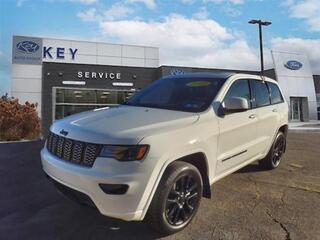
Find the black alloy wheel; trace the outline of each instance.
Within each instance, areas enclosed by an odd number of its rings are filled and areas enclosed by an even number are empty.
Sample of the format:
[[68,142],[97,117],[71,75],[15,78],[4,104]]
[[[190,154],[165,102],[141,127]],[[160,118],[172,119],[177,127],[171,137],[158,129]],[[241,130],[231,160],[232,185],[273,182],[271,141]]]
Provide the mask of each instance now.
[[278,132],[274,141],[266,157],[259,161],[259,165],[265,169],[270,169],[270,170],[274,169],[278,167],[280,163],[286,148],[286,138],[283,132]]
[[199,199],[198,185],[194,178],[188,175],[184,175],[176,180],[171,189],[168,195],[166,202],[165,215],[168,223],[174,226],[177,226],[181,225],[190,219],[194,212],[198,203]]
[[171,234],[179,231],[186,227],[191,222],[197,211],[200,204],[203,191],[203,183],[201,174],[197,168],[192,164],[180,161],[175,161],[168,166],[161,179],[148,210],[145,220],[152,228],[163,235]]
[[280,164],[281,158],[284,152],[285,148],[285,138],[279,138],[275,143],[275,145],[273,151],[272,161],[274,166],[276,167]]

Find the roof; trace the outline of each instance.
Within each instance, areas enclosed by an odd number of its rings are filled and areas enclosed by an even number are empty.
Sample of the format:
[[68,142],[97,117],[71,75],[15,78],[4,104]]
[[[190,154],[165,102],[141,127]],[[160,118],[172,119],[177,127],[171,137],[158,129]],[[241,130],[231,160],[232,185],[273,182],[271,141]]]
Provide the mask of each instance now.
[[163,77],[166,78],[220,78],[225,79],[230,77],[236,73],[226,72],[220,72],[216,73],[208,72],[195,72],[193,73],[187,73],[175,75],[170,75]]
[[188,78],[208,78],[223,79],[227,79],[232,76],[235,76],[241,78],[255,79],[257,80],[273,82],[277,84],[277,83],[278,82],[273,79],[265,76],[263,77],[260,75],[250,74],[242,73],[238,73],[226,72],[220,71],[222,72],[198,72],[186,73],[175,75],[168,75],[162,78],[181,78],[179,79]]

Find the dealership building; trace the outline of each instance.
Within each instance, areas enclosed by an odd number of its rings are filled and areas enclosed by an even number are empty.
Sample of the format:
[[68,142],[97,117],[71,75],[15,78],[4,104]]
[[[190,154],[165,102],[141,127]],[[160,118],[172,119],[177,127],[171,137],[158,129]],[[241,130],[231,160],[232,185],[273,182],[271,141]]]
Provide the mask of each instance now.
[[[241,70],[168,66],[160,66],[159,49],[155,47],[80,41],[22,36],[13,36],[12,47],[12,68],[11,95],[18,98],[22,102],[26,101],[38,103],[38,112],[42,120],[42,126],[45,134],[53,121],[75,113],[91,109],[108,106],[114,106],[121,103],[137,91],[163,76],[181,74],[189,72],[215,72],[226,71],[244,73],[259,74],[259,71],[245,71]],[[306,121],[319,119],[317,110],[320,105],[320,76],[313,76],[307,57],[302,53],[290,53],[278,51],[272,51],[274,69],[265,70],[265,75],[277,80],[283,91],[284,95],[290,106],[290,121]]]

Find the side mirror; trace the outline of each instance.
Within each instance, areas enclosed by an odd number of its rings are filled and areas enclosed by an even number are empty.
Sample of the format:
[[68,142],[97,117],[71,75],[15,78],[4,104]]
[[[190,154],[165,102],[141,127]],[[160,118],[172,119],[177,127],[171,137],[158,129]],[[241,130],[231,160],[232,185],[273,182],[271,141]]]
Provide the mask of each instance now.
[[222,102],[222,107],[223,111],[225,114],[232,113],[243,112],[248,110],[249,108],[248,100],[244,98],[240,97],[232,97],[224,100],[223,104]]

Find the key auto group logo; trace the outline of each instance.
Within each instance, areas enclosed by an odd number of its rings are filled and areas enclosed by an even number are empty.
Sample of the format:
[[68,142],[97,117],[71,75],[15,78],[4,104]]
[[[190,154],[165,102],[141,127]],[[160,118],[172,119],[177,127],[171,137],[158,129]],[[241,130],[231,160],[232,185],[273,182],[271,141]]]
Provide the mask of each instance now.
[[13,38],[12,51],[12,63],[15,64],[27,64],[38,65],[42,63],[42,39],[40,38],[30,37],[18,36],[14,36]]
[[39,45],[36,43],[32,41],[24,41],[17,43],[16,48],[17,46],[17,50],[24,53],[31,54],[37,52],[39,49]]

